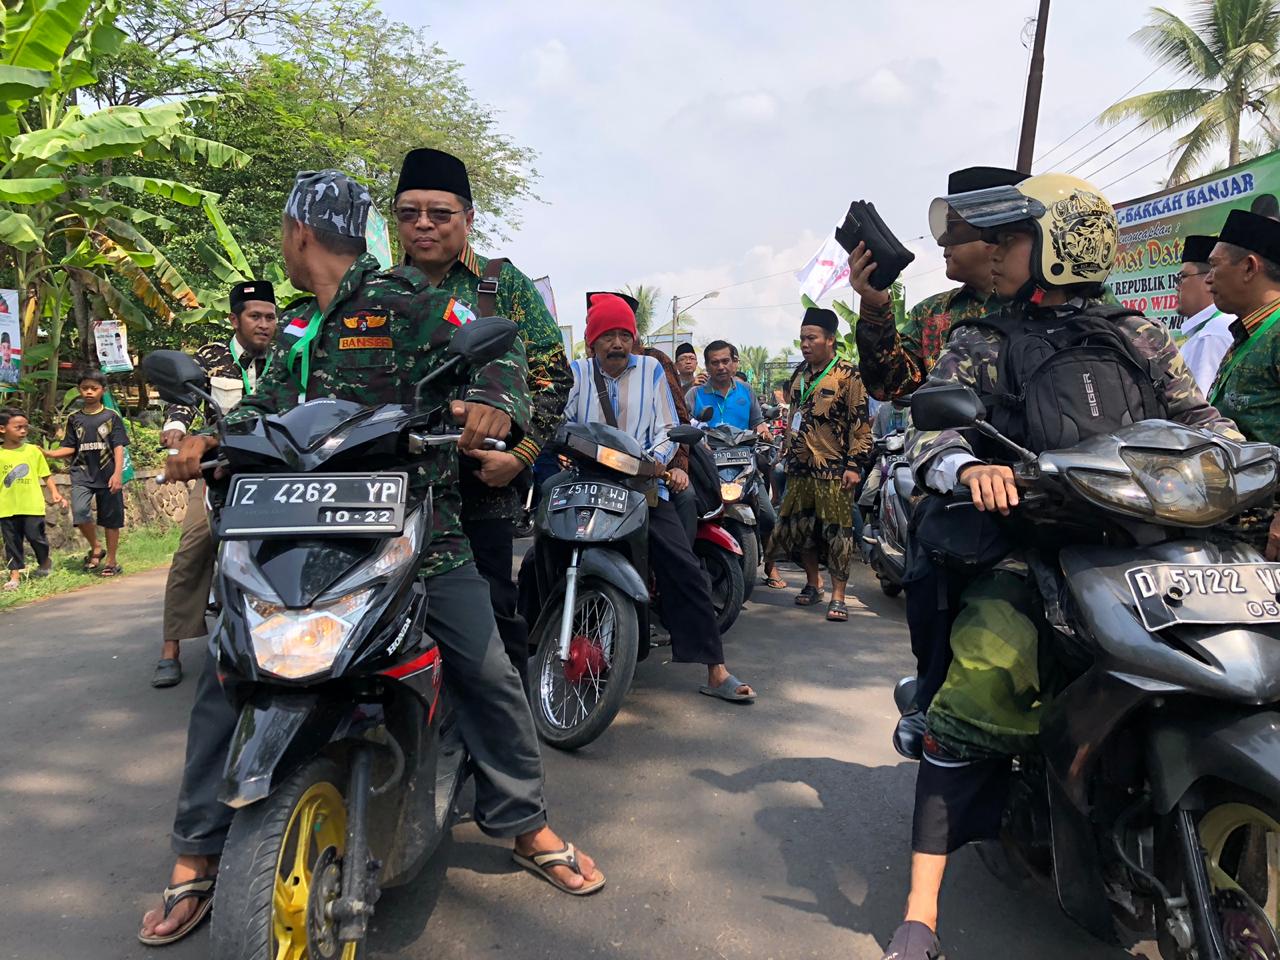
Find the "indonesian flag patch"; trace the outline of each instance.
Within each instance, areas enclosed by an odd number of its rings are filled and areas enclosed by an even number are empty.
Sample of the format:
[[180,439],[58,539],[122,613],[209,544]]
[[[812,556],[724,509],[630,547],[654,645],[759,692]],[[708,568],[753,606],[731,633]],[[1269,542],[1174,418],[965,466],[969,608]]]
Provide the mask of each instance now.
[[475,313],[464,303],[455,298],[450,300],[445,312],[444,318],[448,323],[459,327],[468,324],[476,318]]
[[297,316],[282,330],[282,335],[284,335],[296,338],[302,336],[306,331],[309,325],[309,320],[304,316]]

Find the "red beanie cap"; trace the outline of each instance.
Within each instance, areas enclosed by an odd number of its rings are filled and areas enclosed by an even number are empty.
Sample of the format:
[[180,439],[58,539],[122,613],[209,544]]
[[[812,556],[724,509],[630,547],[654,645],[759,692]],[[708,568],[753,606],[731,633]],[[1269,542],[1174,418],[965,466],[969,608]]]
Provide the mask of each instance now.
[[635,316],[631,308],[621,297],[611,294],[602,293],[592,295],[587,313],[585,339],[588,347],[603,334],[616,329],[627,330],[634,339],[637,335]]

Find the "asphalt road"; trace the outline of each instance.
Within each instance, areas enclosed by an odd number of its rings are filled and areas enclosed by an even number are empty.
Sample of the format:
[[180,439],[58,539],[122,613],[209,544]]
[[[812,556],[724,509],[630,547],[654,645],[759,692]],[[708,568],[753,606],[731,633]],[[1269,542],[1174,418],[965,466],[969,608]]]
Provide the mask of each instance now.
[[[893,754],[891,685],[911,664],[899,601],[885,599],[863,569],[857,571],[848,625],[827,624],[819,610],[796,608],[790,591],[760,589],[728,637],[729,667],[760,690],[760,702],[744,708],[698,696],[699,668],[669,664],[660,649],[641,667],[621,715],[602,739],[575,755],[547,755],[547,788],[554,826],[596,857],[610,880],[603,894],[580,901],[512,868],[506,847],[463,825],[415,885],[386,894],[378,906],[371,956],[413,958],[721,958],[759,960],[817,957],[877,960],[899,920],[906,884],[914,767]],[[158,647],[163,571],[156,570],[0,615],[0,710],[0,959],[206,957],[204,930],[185,943],[152,952],[134,940],[142,911],[156,901],[171,862],[166,842],[181,765],[193,678],[166,692],[147,686]],[[1117,960],[1127,953],[1093,942],[1064,919],[1047,891],[1009,892],[967,850],[956,858],[943,900],[943,935],[951,960],[1020,956],[1049,960]]]

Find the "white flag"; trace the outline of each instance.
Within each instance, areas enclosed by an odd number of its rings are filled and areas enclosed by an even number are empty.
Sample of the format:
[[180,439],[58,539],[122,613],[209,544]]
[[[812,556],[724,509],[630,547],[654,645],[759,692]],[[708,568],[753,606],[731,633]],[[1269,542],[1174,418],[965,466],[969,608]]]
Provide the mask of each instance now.
[[848,263],[848,255],[833,237],[829,237],[806,265],[795,276],[800,285],[801,295],[807,295],[816,302],[839,285],[848,283],[850,274]]

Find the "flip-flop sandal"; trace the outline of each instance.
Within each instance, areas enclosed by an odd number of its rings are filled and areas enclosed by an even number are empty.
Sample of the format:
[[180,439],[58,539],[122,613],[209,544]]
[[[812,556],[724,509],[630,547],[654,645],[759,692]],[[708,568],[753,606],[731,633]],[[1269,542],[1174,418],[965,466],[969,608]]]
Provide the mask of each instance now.
[[829,603],[826,618],[829,622],[848,622],[848,617],[847,604],[843,601],[834,600]]
[[806,585],[795,598],[795,604],[801,606],[807,606],[815,604],[822,600],[824,593],[823,589],[814,587],[810,585]]
[[200,901],[196,909],[187,920],[171,934],[164,936],[145,936],[139,931],[138,940],[143,944],[149,946],[164,946],[175,942],[189,935],[211,912],[216,876],[204,876],[165,889],[163,896],[163,918],[167,918],[178,904],[188,899],[195,898]]
[[118,564],[108,564],[100,568],[99,575],[104,578],[108,578],[118,576],[124,572],[122,567]]
[[106,555],[105,549],[98,550],[90,550],[83,559],[82,564],[84,570],[97,570],[101,561]]
[[771,577],[767,576],[763,576],[760,581],[769,588],[776,589],[785,589],[787,585],[786,581],[779,577],[775,576]]
[[162,658],[157,662],[151,683],[154,688],[166,688],[178,685],[181,681],[183,675],[180,661],[175,658]]
[[733,675],[729,675],[719,686],[713,687],[704,684],[698,689],[701,694],[736,703],[751,703],[755,701],[756,693],[746,694],[738,693],[738,688],[747,685]]
[[5,591],[15,591],[19,589],[21,585],[20,581],[15,581],[9,580],[4,582],[3,589]]
[[[606,883],[603,873],[595,883],[587,883],[579,862],[574,844],[567,843],[564,848],[554,851],[546,851],[527,857],[513,850],[513,859],[515,863],[545,880],[563,892],[575,896],[585,896],[598,892]],[[576,889],[568,886],[551,872],[556,867],[567,867],[584,879],[584,885]]]
[[941,945],[933,931],[925,924],[915,921],[906,921],[898,928],[883,955],[882,960],[943,960]]

